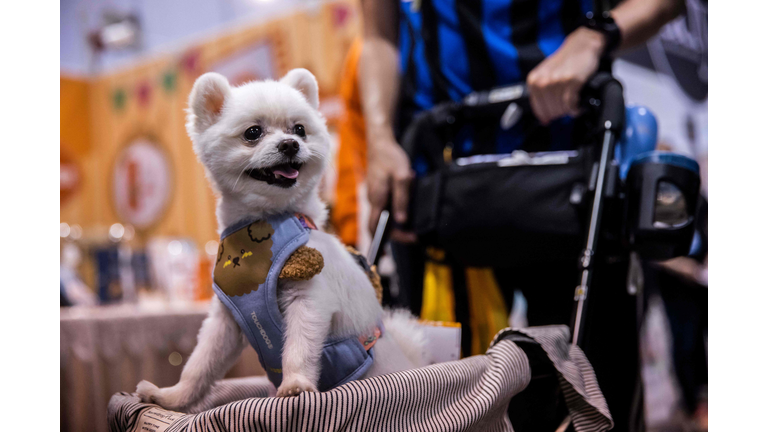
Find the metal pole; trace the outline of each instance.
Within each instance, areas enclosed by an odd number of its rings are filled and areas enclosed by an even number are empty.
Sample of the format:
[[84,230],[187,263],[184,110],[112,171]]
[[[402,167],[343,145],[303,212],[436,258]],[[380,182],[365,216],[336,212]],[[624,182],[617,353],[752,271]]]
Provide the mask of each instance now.
[[614,141],[614,134],[611,128],[612,124],[609,120],[604,123],[605,131],[602,146],[595,191],[586,246],[581,259],[582,272],[581,283],[576,289],[574,297],[575,305],[574,322],[572,336],[572,344],[581,345],[582,333],[586,315],[588,292],[592,277],[592,262],[598,238],[603,208],[603,198],[607,173],[610,166],[610,158],[613,153]]
[[385,209],[381,213],[372,240],[367,256],[367,259],[370,265],[376,264],[381,253],[382,245],[386,231],[387,225],[390,215],[390,211]]

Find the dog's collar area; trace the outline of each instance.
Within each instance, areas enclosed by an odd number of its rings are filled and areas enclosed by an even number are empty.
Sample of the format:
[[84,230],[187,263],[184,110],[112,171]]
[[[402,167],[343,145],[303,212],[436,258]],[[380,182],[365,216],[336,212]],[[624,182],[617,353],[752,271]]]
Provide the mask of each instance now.
[[263,168],[254,168],[246,170],[245,173],[250,177],[256,180],[265,182],[268,184],[286,188],[293,186],[296,182],[303,163],[294,161]]
[[299,213],[294,213],[294,216],[298,219],[300,224],[305,228],[313,230],[317,230],[318,229],[314,222],[309,216]]
[[370,350],[375,344],[382,334],[381,328],[378,326],[373,330],[372,334],[367,334],[359,336],[359,340],[362,345],[366,351]]

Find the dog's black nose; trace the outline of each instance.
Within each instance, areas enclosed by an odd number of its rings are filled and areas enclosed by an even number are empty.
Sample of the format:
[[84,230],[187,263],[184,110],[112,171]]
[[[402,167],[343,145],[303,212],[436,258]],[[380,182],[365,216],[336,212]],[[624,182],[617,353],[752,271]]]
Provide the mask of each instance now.
[[289,157],[295,156],[298,152],[300,147],[298,142],[293,139],[287,139],[280,142],[278,146],[278,151]]

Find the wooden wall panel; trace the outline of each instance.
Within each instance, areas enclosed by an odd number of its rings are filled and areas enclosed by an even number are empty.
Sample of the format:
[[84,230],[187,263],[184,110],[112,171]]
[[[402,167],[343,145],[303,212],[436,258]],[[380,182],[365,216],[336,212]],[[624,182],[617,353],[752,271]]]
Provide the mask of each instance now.
[[61,96],[60,117],[61,146],[65,153],[72,157],[86,155],[90,148],[90,127],[89,116],[81,114],[89,112],[89,87],[87,81],[73,77],[61,76],[60,81],[60,92]]

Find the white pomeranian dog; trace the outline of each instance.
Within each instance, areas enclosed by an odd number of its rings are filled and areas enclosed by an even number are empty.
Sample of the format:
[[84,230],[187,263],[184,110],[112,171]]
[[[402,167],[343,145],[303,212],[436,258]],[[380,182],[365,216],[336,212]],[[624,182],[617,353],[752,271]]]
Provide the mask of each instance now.
[[[252,82],[232,88],[224,76],[214,73],[204,74],[197,80],[189,97],[187,127],[194,149],[218,195],[217,216],[220,232],[246,218],[258,219],[286,213],[298,213],[308,216],[321,228],[325,223],[328,213],[318,194],[320,179],[329,162],[330,138],[324,119],[318,110],[318,86],[315,77],[306,69],[294,69],[279,81]],[[362,378],[404,370],[425,365],[424,338],[416,320],[406,311],[384,311],[376,299],[374,288],[365,272],[336,237],[320,230],[312,230],[306,245],[319,251],[324,261],[323,271],[308,280],[279,280],[277,297],[284,320],[282,362],[282,380],[276,396],[293,396],[305,391],[317,391],[323,345],[328,338],[361,335],[382,323],[385,330],[377,342],[373,364]],[[198,342],[183,370],[179,383],[169,388],[159,388],[145,380],[138,384],[137,391],[143,401],[156,403],[167,409],[184,410],[204,398],[215,381],[222,378],[235,362],[248,341],[228,307],[214,295],[208,317],[204,320],[198,336]]]

